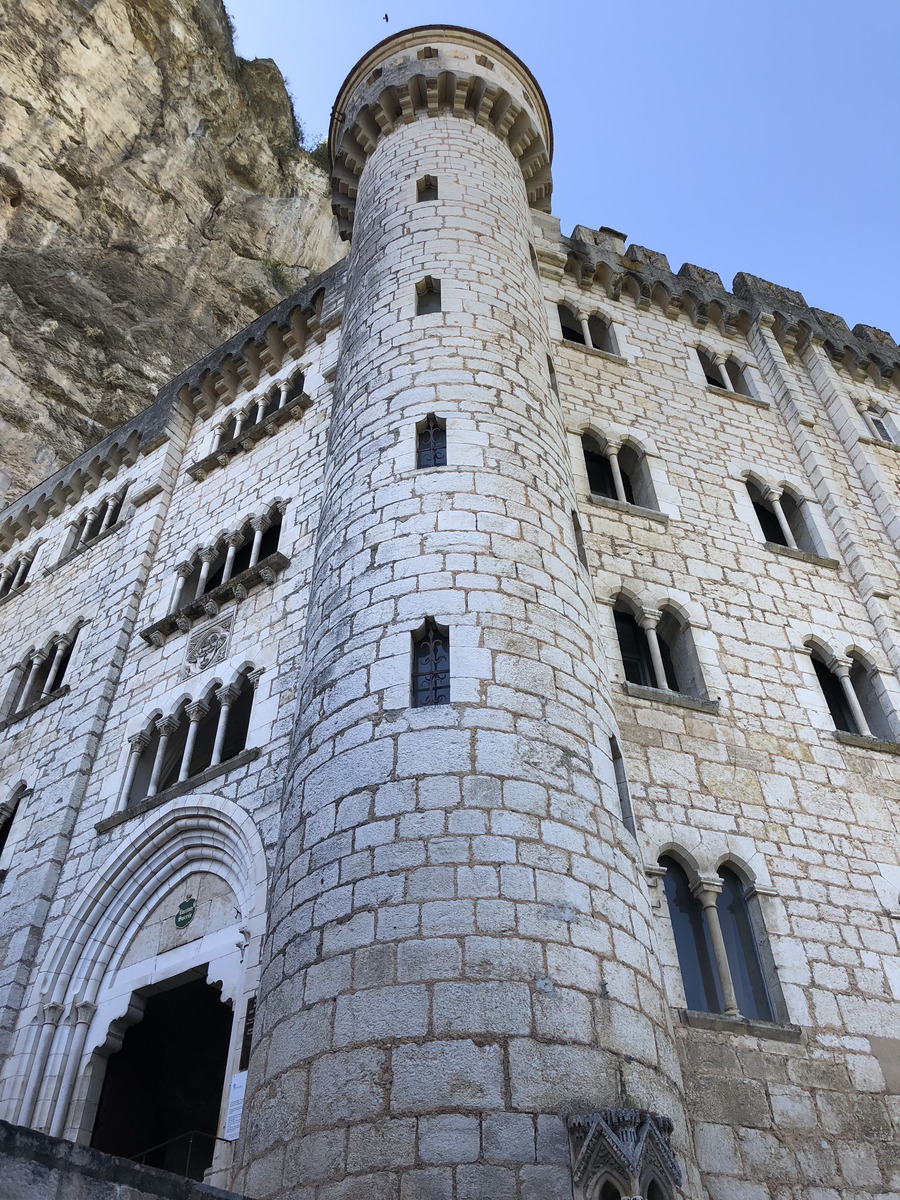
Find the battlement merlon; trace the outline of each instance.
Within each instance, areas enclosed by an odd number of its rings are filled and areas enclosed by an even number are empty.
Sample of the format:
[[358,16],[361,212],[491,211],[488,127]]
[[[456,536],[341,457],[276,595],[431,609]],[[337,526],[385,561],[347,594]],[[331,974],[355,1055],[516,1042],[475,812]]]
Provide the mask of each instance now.
[[531,208],[549,213],[552,188],[551,166],[554,138],[549,110],[539,84],[525,64],[498,41],[470,29],[446,25],[416,27],[385,39],[370,51],[354,66],[341,87],[332,113],[329,138],[333,193],[332,206],[344,240],[351,238],[358,182],[366,161],[380,140],[399,125],[444,113],[471,118],[476,124],[492,129],[508,146],[521,167]]

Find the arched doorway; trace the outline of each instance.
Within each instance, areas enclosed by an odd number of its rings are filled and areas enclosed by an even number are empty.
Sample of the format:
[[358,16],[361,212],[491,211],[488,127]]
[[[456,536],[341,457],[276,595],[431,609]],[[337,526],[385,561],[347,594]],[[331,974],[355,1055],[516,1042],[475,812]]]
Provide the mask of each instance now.
[[206,967],[135,998],[144,1008],[142,1019],[127,1029],[120,1049],[108,1058],[90,1145],[109,1153],[130,1158],[200,1181],[213,1161],[232,1026],[232,1009],[222,1001],[220,991],[206,981]]

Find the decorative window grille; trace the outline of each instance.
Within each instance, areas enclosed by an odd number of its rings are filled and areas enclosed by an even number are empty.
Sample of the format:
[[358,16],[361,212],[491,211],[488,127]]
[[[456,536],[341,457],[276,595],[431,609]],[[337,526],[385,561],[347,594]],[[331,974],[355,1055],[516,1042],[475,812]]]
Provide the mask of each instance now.
[[447,465],[447,439],[445,422],[439,419],[433,414],[429,414],[417,431],[417,468],[443,466]]
[[438,626],[432,618],[427,618],[422,630],[414,636],[412,674],[412,707],[419,707],[448,704],[450,700],[449,632]]

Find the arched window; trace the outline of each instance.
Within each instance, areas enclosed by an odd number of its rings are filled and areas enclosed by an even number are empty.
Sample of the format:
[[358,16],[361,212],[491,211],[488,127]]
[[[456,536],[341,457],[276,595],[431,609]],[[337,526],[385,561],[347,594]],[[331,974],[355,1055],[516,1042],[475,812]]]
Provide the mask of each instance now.
[[585,338],[579,320],[567,305],[558,305],[557,307],[563,338],[581,345],[585,345]]
[[620,474],[622,479],[625,496],[628,502],[655,511],[658,507],[656,497],[644,452],[631,441],[625,441],[619,450],[617,456]]
[[441,627],[430,616],[419,631],[413,635],[412,676],[411,698],[413,707],[420,707],[446,704],[450,703],[449,631]]
[[[582,437],[583,452],[590,490],[592,494],[615,500],[620,498],[611,457],[600,445],[596,438],[588,433]],[[622,474],[622,502],[634,503],[634,495],[630,480]]]
[[896,719],[891,703],[880,674],[874,664],[867,661],[858,653],[850,652],[850,663],[849,682],[856,696],[871,735],[883,741],[897,741]]
[[717,898],[716,903],[732,983],[739,1012],[746,1018],[773,1021],[773,1014],[743,883],[731,869],[724,865],[717,871],[722,881],[722,889]]
[[665,856],[659,859],[659,866],[665,868],[664,887],[681,974],[687,1007],[696,1011],[720,1013],[724,1011],[722,996],[708,924],[704,916],[703,906],[694,894],[685,871],[675,859]]
[[779,520],[772,502],[767,496],[761,487],[752,479],[748,479],[746,485],[757,519],[766,541],[777,545],[788,546],[788,540]]
[[712,359],[706,352],[699,348],[697,348],[696,352],[707,383],[712,386],[723,388],[726,386],[723,374],[718,364],[714,363]]
[[714,1013],[732,1012],[753,1020],[774,1021],[773,1009],[759,951],[763,933],[760,921],[754,923],[743,882],[729,866],[721,866],[718,872],[720,882],[699,880],[692,886],[685,869],[671,855],[659,858],[659,866],[665,869],[664,887],[683,984],[687,1008]]
[[631,603],[620,596],[614,607],[614,617],[625,677],[629,683],[677,692],[695,699],[706,700],[707,695],[688,622],[676,611],[666,606],[660,614],[645,612],[639,622]]
[[614,618],[625,677],[628,682],[642,686],[659,687],[646,632],[639,625],[632,611],[623,601],[618,600],[614,609]]
[[843,683],[839,675],[827,664],[821,651],[814,646],[811,655],[814,670],[828,708],[836,729],[858,735],[863,732],[854,713],[847,686]]
[[733,359],[729,358],[724,364],[727,375],[731,385],[731,389],[738,394],[750,397],[752,393],[750,388],[743,368]]
[[589,318],[588,325],[592,348],[600,350],[610,354],[618,354],[618,348],[613,334],[611,322],[595,314]]
[[687,621],[673,609],[668,607],[663,610],[656,631],[664,666],[667,684],[670,689],[697,699],[708,699],[700,668],[690,627]]

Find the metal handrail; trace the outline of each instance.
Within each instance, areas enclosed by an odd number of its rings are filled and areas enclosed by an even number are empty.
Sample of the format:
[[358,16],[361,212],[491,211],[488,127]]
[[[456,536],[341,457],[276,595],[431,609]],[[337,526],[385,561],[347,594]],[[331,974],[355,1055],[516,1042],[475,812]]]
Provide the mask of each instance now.
[[146,1157],[152,1153],[188,1139],[187,1155],[184,1170],[170,1172],[185,1178],[190,1178],[190,1166],[194,1137],[210,1139],[214,1142],[223,1142],[227,1140],[205,1131],[194,1130],[183,1133],[146,1149],[135,1155],[130,1156],[131,1160],[146,1165]]

